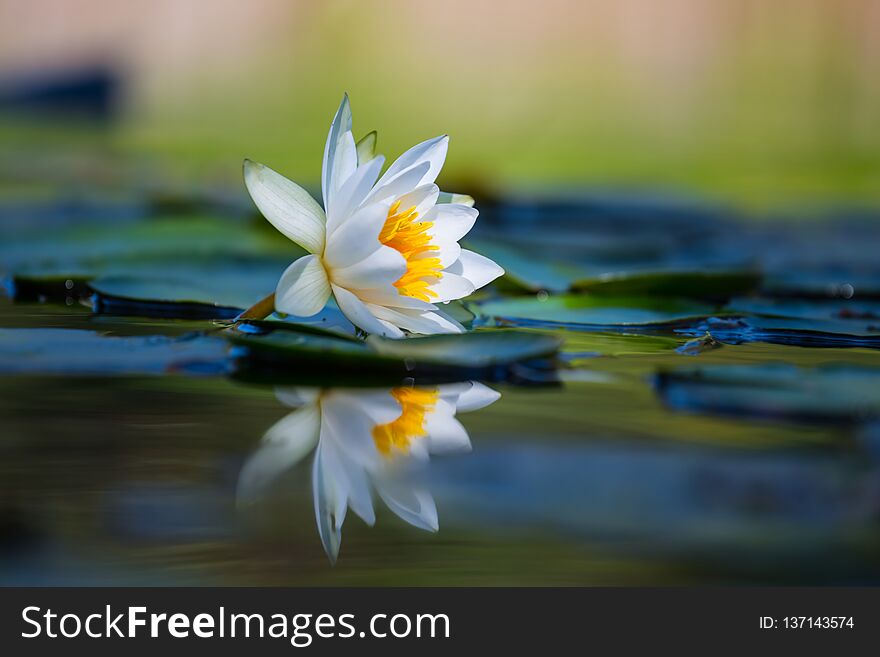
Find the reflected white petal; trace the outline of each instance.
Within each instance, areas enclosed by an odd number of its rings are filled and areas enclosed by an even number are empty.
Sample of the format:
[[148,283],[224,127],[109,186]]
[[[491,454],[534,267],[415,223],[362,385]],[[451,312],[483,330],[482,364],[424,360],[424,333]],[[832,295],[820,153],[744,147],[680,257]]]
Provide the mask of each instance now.
[[275,393],[276,398],[283,404],[293,408],[297,408],[316,401],[320,394],[320,389],[303,387],[294,387],[292,388],[276,388]]
[[453,417],[452,411],[444,412],[439,408],[433,413],[429,414],[426,419],[426,424],[428,448],[432,454],[437,454],[470,451],[471,447],[470,440],[467,432],[461,423]]
[[376,481],[376,487],[377,493],[389,508],[402,519],[413,526],[429,531],[436,532],[439,527],[437,512],[435,502],[429,492],[423,489],[415,487],[409,482],[389,479]]
[[237,495],[238,503],[248,503],[261,496],[277,479],[281,475],[293,467],[312,451],[318,440],[320,425],[320,413],[316,405],[310,404],[287,415],[270,428],[264,436],[260,447],[245,463],[239,476]]
[[455,403],[456,408],[458,412],[467,412],[477,410],[490,405],[499,399],[502,394],[479,382],[473,381],[468,389],[462,392]]

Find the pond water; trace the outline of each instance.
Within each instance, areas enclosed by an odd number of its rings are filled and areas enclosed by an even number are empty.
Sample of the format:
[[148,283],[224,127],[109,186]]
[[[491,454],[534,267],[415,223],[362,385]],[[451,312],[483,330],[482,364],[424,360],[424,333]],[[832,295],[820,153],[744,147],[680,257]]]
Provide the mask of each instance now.
[[76,197],[63,200],[4,200],[0,265],[8,290],[0,305],[0,583],[107,585],[612,585],[718,583],[877,583],[880,578],[880,279],[878,217],[853,212],[801,220],[746,221],[723,209],[649,199],[600,198],[486,204],[472,246],[497,259],[509,273],[495,288],[456,310],[480,342],[365,346],[332,308],[308,325],[251,325],[229,333],[229,318],[273,289],[279,273],[298,254],[241,206],[198,205],[173,212],[150,203]]

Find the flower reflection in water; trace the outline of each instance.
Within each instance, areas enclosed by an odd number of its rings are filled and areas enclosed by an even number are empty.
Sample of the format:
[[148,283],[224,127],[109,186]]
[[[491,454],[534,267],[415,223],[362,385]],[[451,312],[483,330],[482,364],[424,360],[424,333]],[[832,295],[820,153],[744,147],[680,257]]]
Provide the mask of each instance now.
[[496,401],[501,394],[477,382],[465,382],[434,387],[398,387],[390,389],[279,389],[276,393],[281,402],[297,409],[271,427],[264,436],[260,446],[243,467],[239,478],[238,499],[245,503],[259,497],[278,477],[301,461],[314,449],[312,476],[314,504],[319,535],[328,557],[335,563],[340,547],[342,527],[348,508],[370,525],[374,524],[373,491],[398,516],[415,527],[437,532],[438,520],[435,502],[421,480],[430,454],[470,451],[470,438],[455,413],[480,409]]

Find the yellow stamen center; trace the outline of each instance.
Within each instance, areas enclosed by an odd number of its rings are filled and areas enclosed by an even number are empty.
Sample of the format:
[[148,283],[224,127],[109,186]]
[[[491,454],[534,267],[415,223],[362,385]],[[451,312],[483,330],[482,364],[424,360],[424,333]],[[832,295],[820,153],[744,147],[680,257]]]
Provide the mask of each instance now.
[[391,457],[394,450],[407,453],[412,440],[427,435],[426,424],[426,415],[433,411],[438,398],[438,391],[433,389],[397,387],[391,390],[391,395],[401,404],[402,412],[398,418],[389,423],[375,426],[372,433],[375,444],[378,450],[383,456]]
[[419,216],[414,206],[404,211],[400,211],[401,202],[398,200],[390,207],[387,218],[379,236],[379,242],[393,248],[403,255],[408,269],[393,285],[398,288],[400,294],[427,302],[438,296],[430,287],[442,277],[441,258],[429,255],[434,251],[438,251],[439,247],[431,243],[431,235],[428,233],[434,222],[416,221]]

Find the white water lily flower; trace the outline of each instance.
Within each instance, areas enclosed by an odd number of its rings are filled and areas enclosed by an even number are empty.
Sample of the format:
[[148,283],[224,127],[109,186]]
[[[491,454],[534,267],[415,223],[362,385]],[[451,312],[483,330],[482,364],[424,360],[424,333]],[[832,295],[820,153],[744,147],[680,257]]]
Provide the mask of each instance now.
[[341,311],[358,327],[369,333],[403,338],[403,330],[424,334],[464,332],[463,327],[435,305],[465,297],[505,273],[494,261],[460,247],[458,242],[473,226],[478,214],[470,197],[442,194],[434,182],[445,161],[449,139],[446,135],[423,142],[404,153],[379,177],[385,158],[372,155],[369,138],[355,144],[349,100],[345,95],[331,126],[324,153],[322,179],[323,209],[304,189],[266,166],[247,160],[244,164],[245,185],[259,210],[278,230],[310,253],[292,263],[279,280],[275,294],[275,309],[302,318],[321,312],[332,293]]
[[438,516],[433,498],[418,479],[430,454],[471,450],[469,436],[454,414],[486,407],[501,397],[499,393],[475,381],[434,387],[402,387],[385,390],[336,389],[332,390],[297,389],[279,390],[277,394],[282,402],[297,409],[270,428],[263,437],[261,445],[244,466],[239,477],[238,496],[240,502],[246,503],[260,496],[277,478],[315,450],[312,472],[314,505],[319,535],[327,555],[335,563],[341,543],[341,531],[348,507],[371,526],[375,521],[372,492],[376,493],[394,513],[407,522],[421,529],[438,531]]

